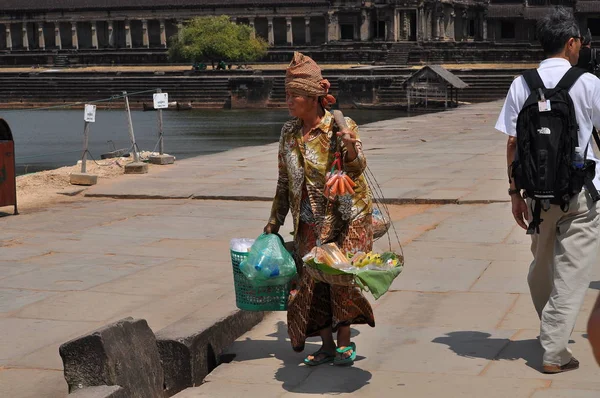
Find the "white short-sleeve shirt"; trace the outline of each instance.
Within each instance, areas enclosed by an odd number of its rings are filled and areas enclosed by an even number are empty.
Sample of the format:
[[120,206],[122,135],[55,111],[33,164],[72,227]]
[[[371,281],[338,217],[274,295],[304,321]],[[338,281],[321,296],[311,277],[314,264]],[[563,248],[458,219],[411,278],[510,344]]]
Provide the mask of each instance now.
[[[592,132],[593,126],[600,127],[600,79],[589,73],[584,73],[572,87],[569,93],[574,103],[579,130],[579,146],[583,148],[589,143],[587,158],[596,161],[596,176],[594,180],[595,185],[600,191],[600,163],[591,146]],[[517,137],[516,124],[518,115],[529,95],[530,91],[523,77],[519,76],[512,82],[503,107],[495,126],[496,129],[512,137]],[[570,62],[563,58],[548,58],[539,64],[538,72],[546,88],[554,88],[565,74],[571,67]]]

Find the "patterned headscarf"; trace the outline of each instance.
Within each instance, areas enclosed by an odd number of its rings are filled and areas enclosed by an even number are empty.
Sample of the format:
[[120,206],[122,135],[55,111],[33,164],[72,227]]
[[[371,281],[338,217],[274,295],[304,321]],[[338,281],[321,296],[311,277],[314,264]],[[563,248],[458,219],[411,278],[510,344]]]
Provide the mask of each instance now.
[[309,57],[297,52],[295,52],[292,60],[286,71],[286,77],[285,82],[286,90],[294,91],[307,96],[316,96],[321,98],[321,104],[325,109],[331,105],[336,103],[336,99],[328,93],[331,85],[329,81],[323,78],[320,67]]

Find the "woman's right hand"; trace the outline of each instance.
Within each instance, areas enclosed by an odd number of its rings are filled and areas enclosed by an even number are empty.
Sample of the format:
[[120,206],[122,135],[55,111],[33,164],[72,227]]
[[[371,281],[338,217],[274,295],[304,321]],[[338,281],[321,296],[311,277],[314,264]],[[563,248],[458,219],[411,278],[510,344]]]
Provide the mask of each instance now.
[[281,226],[268,223],[264,228],[264,230],[263,230],[265,234],[278,233]]

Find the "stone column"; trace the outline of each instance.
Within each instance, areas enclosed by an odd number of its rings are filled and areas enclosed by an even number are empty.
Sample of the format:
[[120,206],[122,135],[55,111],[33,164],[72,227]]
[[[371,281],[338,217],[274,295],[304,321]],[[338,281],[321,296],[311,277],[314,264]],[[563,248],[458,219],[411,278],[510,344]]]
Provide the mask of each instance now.
[[45,50],[46,46],[45,44],[44,29],[44,22],[40,22],[38,25],[38,47],[43,50]]
[[8,50],[12,50],[12,40],[11,25],[12,24],[8,23],[3,26],[5,26],[6,42],[6,47]]
[[399,13],[398,10],[394,10],[392,22],[391,27],[391,29],[388,33],[388,38],[386,39],[393,41],[398,41],[399,31],[399,16],[398,18]]
[[488,39],[488,30],[487,15],[487,11],[484,11],[482,14],[482,39],[485,41],[489,40]]
[[337,14],[336,14],[332,12],[327,14],[328,18],[327,30],[328,34],[328,42],[333,41],[338,41],[339,39],[339,22]]
[[361,19],[360,36],[360,40],[363,41],[368,41],[370,37],[370,20],[369,15],[367,9],[362,9],[361,12]]
[[22,25],[22,44],[24,49],[29,50],[29,44],[27,30],[27,22],[23,22]]
[[256,38],[255,20],[255,18],[254,17],[250,17],[249,20],[249,26],[251,29],[251,37],[252,39]]
[[166,20],[162,19],[160,21],[159,19],[160,27],[160,35],[161,45],[163,48],[167,48],[167,44],[166,29],[165,21]]
[[406,40],[406,35],[405,37],[406,30],[406,26],[405,11],[403,10],[398,10],[396,13],[397,25],[397,29],[398,29],[396,37],[396,41],[401,41]]
[[468,12],[466,8],[464,8],[462,13],[463,33],[463,40],[467,40],[469,35],[468,29],[469,27]]
[[55,45],[57,48],[62,50],[62,42],[60,32],[60,22],[56,22],[55,20],[54,25],[55,41]]
[[178,31],[178,39],[181,43],[183,41],[183,37],[179,34],[183,31],[183,23],[182,21],[178,21],[177,25]]
[[96,21],[92,21],[91,23],[92,43],[92,48],[97,49],[99,48],[98,36],[97,27],[97,23]]
[[425,37],[424,30],[426,25],[425,24],[425,16],[424,9],[421,7],[417,9],[417,41],[423,41]]
[[115,41],[114,26],[114,22],[112,21],[108,21],[108,44],[111,48],[115,46]]
[[430,9],[427,11],[426,20],[426,32],[427,40],[430,40],[434,38],[434,22],[433,11],[434,10]]
[[292,17],[286,17],[286,25],[287,41],[287,45],[289,46],[293,46],[293,36],[292,21]]
[[305,42],[307,45],[311,44],[311,36],[310,21],[310,17],[308,16],[309,17],[305,17]]
[[422,12],[421,8],[417,8],[416,11],[416,41],[420,41],[422,38]]
[[447,28],[445,31],[445,36],[449,39],[453,41],[455,41],[455,12],[454,7],[451,7],[450,9]]
[[125,26],[126,44],[126,48],[132,48],[132,36],[130,22],[131,21],[127,20],[125,22]]
[[148,48],[149,48],[150,44],[149,39],[148,22],[145,18],[143,21],[142,19],[142,25],[143,43],[143,47]]
[[273,17],[268,17],[268,44],[271,46],[273,46],[275,42],[274,36]]
[[74,49],[79,49],[78,38],[77,26],[77,22],[71,22],[72,41],[72,45]]

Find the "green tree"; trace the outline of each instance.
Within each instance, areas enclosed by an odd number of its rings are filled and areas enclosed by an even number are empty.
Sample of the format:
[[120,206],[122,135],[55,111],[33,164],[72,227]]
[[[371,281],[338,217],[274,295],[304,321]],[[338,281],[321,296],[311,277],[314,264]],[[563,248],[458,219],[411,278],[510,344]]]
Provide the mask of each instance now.
[[215,61],[242,62],[250,62],[258,60],[266,55],[268,45],[262,38],[253,38],[251,27],[244,25],[238,25],[230,21],[229,16],[211,16],[209,17],[198,17],[189,21],[172,41],[169,51],[169,58],[173,61],[189,61],[193,62],[208,61],[214,66]]

